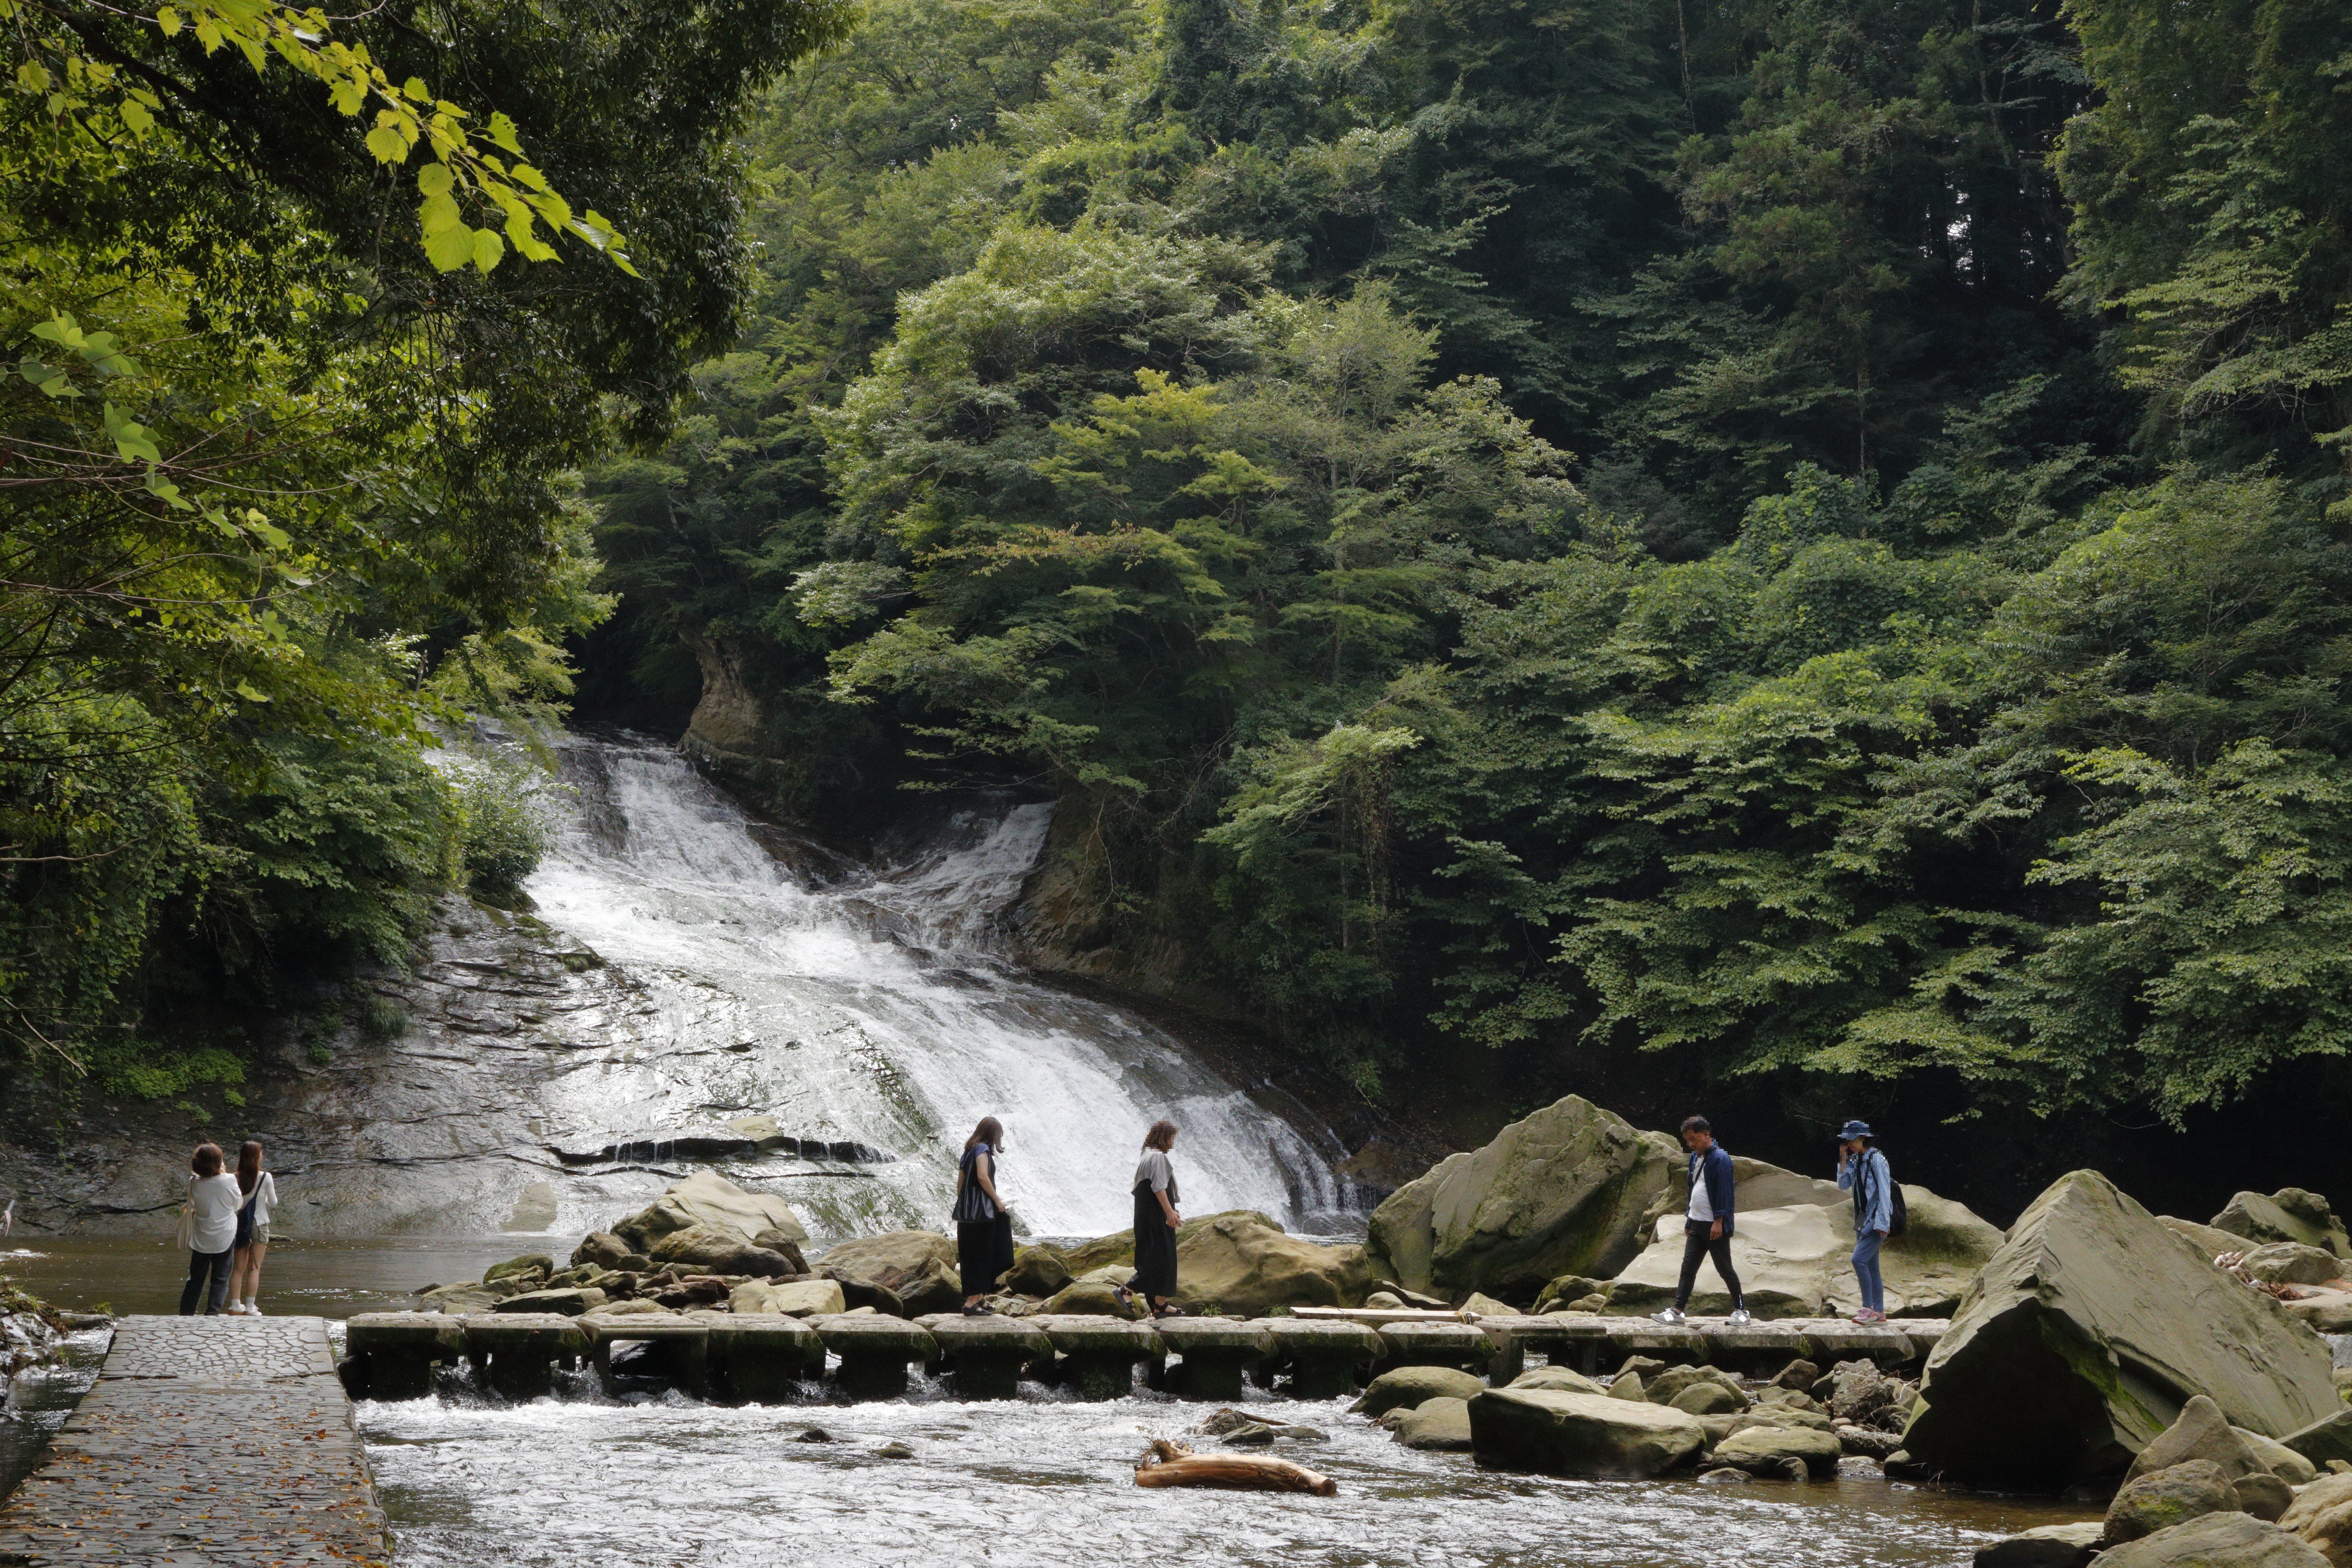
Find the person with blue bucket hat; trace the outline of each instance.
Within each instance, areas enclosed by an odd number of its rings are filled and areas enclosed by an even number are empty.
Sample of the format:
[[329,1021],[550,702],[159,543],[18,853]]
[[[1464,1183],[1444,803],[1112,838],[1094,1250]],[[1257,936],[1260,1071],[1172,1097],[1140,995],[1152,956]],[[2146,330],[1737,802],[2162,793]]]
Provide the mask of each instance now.
[[1853,1315],[1856,1323],[1877,1323],[1885,1321],[1880,1249],[1893,1224],[1892,1174],[1885,1156],[1874,1146],[1874,1137],[1867,1122],[1850,1119],[1839,1131],[1840,1153],[1837,1182],[1840,1188],[1853,1192],[1856,1237],[1852,1260],[1860,1288],[1862,1308]]

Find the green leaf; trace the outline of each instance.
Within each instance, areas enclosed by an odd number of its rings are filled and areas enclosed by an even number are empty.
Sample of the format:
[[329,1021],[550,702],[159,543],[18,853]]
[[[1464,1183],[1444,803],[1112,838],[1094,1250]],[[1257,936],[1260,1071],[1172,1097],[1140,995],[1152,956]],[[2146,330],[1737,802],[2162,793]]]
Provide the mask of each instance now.
[[51,366],[34,359],[26,358],[20,361],[17,369],[23,379],[42,390],[44,394],[52,398],[78,397],[82,395],[72,384],[66,367]]
[[115,442],[119,455],[126,461],[142,460],[159,464],[163,459],[148,428],[131,420],[129,416],[110,402],[104,405],[104,420],[109,435]]
[[488,228],[473,231],[473,262],[479,271],[486,275],[492,271],[505,257],[506,245],[498,233]]
[[496,145],[520,156],[522,151],[518,139],[515,124],[504,111],[493,111],[488,125],[488,136]]
[[532,232],[527,215],[509,215],[506,227],[509,240],[518,253],[531,261],[541,262],[560,259],[557,252]]
[[420,223],[425,234],[429,237],[455,228],[464,229],[462,216],[455,199],[445,191],[428,195],[419,207]]
[[182,27],[182,19],[174,7],[165,6],[159,10],[156,16],[157,25],[166,37],[176,36]]
[[473,231],[460,224],[426,234],[424,242],[428,259],[436,269],[443,272],[453,271],[472,262],[475,255]]
[[238,696],[249,701],[259,703],[268,703],[270,700],[268,696],[256,689],[247,682],[240,680],[234,689]]
[[427,197],[449,193],[453,186],[453,174],[446,163],[435,162],[421,166],[417,173],[417,184],[420,193]]
[[364,142],[368,149],[380,163],[397,163],[404,162],[410,144],[397,131],[388,126],[379,125],[368,132]]

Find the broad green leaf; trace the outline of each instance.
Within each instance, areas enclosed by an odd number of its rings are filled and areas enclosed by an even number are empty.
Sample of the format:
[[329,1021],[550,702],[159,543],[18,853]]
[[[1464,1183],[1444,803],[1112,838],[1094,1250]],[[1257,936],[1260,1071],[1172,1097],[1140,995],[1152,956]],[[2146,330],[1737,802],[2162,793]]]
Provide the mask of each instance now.
[[176,36],[181,29],[182,20],[177,9],[165,5],[157,14],[156,20],[163,34],[167,37]]
[[104,422],[110,437],[114,440],[119,454],[124,461],[142,460],[159,464],[163,459],[148,428],[137,423],[114,405],[109,403],[104,405]]
[[510,216],[505,227],[509,240],[516,251],[529,260],[540,262],[560,259],[558,253],[532,232],[526,216]]
[[380,125],[369,132],[365,139],[366,147],[379,162],[390,163],[404,163],[410,144],[398,132],[385,126]]
[[424,232],[428,237],[455,227],[463,228],[463,218],[456,200],[445,191],[427,196],[419,208],[420,222]]
[[522,153],[513,121],[502,111],[493,111],[488,125],[488,135],[495,144],[519,156]]
[[37,62],[27,60],[17,67],[16,79],[26,90],[37,93],[47,93],[53,79],[47,68]]
[[421,194],[430,196],[446,194],[452,189],[453,180],[451,172],[446,163],[436,162],[421,165],[417,174],[417,184]]
[[236,693],[247,700],[258,703],[268,703],[271,699],[245,681],[241,680],[235,687]]
[[145,107],[134,100],[125,100],[120,106],[120,112],[125,123],[135,135],[143,137],[153,126],[153,118]]
[[414,101],[421,103],[429,101],[431,95],[420,78],[410,77],[401,89],[403,95]]
[[438,270],[444,272],[453,271],[468,264],[474,259],[473,232],[461,223],[426,234],[424,243],[429,261]]
[[498,233],[488,228],[483,228],[473,232],[473,261],[479,271],[486,275],[494,269],[504,258],[506,247]]

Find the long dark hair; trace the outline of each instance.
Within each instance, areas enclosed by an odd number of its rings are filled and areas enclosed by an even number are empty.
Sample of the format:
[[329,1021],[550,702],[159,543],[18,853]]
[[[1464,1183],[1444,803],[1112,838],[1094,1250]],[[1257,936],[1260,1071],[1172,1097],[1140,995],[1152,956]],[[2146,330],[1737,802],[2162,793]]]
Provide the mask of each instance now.
[[963,1147],[968,1151],[985,1142],[992,1151],[1000,1152],[1003,1149],[1003,1130],[998,1119],[992,1115],[982,1119]]
[[192,1157],[191,1170],[196,1176],[208,1178],[221,1173],[225,1163],[223,1152],[215,1143],[205,1142],[196,1147]]
[[1178,1131],[1177,1125],[1164,1119],[1154,1122],[1148,1131],[1143,1144],[1144,1148],[1168,1152],[1172,1146],[1172,1142]]
[[257,1140],[247,1140],[241,1146],[237,1161],[237,1179],[241,1193],[250,1194],[257,1184],[262,1172],[263,1146]]

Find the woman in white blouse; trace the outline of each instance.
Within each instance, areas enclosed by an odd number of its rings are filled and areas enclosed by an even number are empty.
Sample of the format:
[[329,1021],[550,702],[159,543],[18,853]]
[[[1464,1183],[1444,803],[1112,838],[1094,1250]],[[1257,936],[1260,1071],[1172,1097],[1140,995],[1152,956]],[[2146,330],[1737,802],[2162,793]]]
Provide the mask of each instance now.
[[180,1300],[179,1315],[195,1315],[200,1299],[205,1301],[205,1315],[220,1315],[227,1291],[232,1249],[237,1229],[237,1213],[244,1200],[236,1178],[225,1172],[223,1152],[208,1142],[197,1147],[192,1159],[188,1199],[183,1209],[182,1233],[190,1250],[190,1271]]
[[268,1251],[270,1214],[277,1200],[273,1175],[263,1168],[263,1145],[257,1140],[247,1140],[240,1148],[236,1179],[241,1195],[230,1275],[228,1312],[233,1315],[260,1315],[257,1299],[262,1263]]

